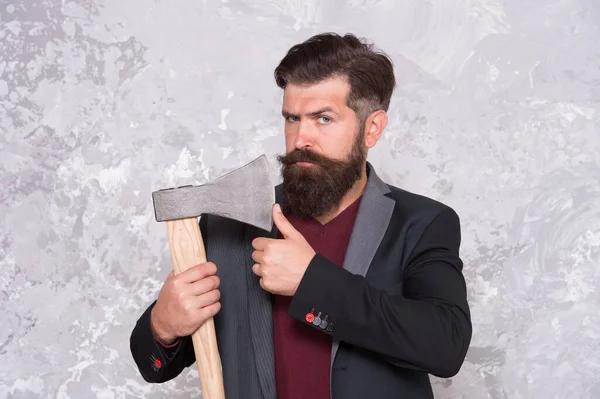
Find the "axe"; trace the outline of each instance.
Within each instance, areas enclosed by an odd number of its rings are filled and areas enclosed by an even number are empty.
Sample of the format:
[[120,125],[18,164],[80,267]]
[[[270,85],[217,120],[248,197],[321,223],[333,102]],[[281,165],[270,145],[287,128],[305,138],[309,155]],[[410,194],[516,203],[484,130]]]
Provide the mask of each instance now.
[[[202,214],[216,215],[246,223],[268,231],[272,229],[272,207],[276,201],[266,156],[262,155],[253,161],[208,183],[197,186],[190,185],[159,190],[152,193],[156,221],[166,223],[172,261],[175,274],[181,273],[195,265],[207,262],[205,250],[197,218]],[[214,319],[210,318],[196,331],[191,335],[200,379],[202,395],[205,399],[225,399],[220,356],[216,339]]]

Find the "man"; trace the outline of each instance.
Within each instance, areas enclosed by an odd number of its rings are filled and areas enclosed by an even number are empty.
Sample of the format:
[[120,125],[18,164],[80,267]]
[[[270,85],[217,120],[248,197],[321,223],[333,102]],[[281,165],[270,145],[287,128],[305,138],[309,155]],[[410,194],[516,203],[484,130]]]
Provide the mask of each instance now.
[[459,249],[461,239],[459,218],[451,208],[436,201],[400,189],[382,182],[366,159],[368,150],[376,144],[387,124],[387,112],[395,83],[392,64],[386,56],[351,35],[321,34],[291,48],[275,71],[276,82],[284,91],[282,112],[285,119],[286,154],[281,157],[283,183],[275,188],[278,205],[273,208],[274,230],[270,237],[251,226],[219,217],[202,215],[200,224],[210,263],[198,265],[177,276],[169,274],[156,300],[139,319],[131,335],[131,351],[143,378],[151,383],[171,380],[195,361],[190,334],[214,315],[227,398],[405,398],[433,398],[428,374],[449,378],[459,372],[470,343],[472,330]]

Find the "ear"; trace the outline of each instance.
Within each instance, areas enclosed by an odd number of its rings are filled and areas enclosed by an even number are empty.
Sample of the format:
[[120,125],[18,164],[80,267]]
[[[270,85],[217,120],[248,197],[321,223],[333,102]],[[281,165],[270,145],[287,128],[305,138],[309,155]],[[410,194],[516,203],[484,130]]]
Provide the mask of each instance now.
[[370,115],[366,122],[365,129],[365,134],[364,143],[367,148],[373,148],[381,136],[388,122],[388,117],[387,113],[383,110],[378,110]]

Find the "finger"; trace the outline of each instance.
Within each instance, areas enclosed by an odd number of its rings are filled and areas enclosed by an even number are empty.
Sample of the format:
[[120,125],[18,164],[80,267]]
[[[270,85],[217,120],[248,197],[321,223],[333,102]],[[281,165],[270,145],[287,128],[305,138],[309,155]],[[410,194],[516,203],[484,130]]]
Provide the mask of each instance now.
[[260,285],[263,290],[273,293],[267,286],[266,282],[264,278],[261,278],[259,282]]
[[252,270],[254,274],[258,276],[262,276],[261,264],[255,264],[252,266]]
[[211,305],[219,301],[221,297],[220,290],[214,289],[196,297],[194,301],[195,308],[201,309]]
[[182,281],[188,283],[192,283],[203,279],[209,276],[216,274],[217,268],[215,264],[211,262],[207,262],[202,264],[196,265],[183,272],[178,275],[178,278]]
[[255,250],[260,250],[260,251],[264,250],[271,241],[275,241],[272,239],[264,237],[257,237],[259,238],[255,238],[252,242],[252,245]]
[[220,280],[218,276],[214,275],[213,276],[209,276],[202,279],[189,284],[187,287],[187,294],[194,296],[199,296],[216,289],[220,286]]
[[273,220],[279,231],[285,239],[292,239],[298,237],[300,234],[293,226],[284,215],[281,210],[279,204],[275,204],[273,208]]
[[264,256],[264,252],[262,251],[260,251],[256,250],[258,251],[253,251],[252,255],[252,259],[256,262],[259,263],[263,263]]
[[215,316],[219,311],[221,308],[221,304],[220,302],[216,302],[203,308],[202,309],[199,313],[199,319],[203,321]]

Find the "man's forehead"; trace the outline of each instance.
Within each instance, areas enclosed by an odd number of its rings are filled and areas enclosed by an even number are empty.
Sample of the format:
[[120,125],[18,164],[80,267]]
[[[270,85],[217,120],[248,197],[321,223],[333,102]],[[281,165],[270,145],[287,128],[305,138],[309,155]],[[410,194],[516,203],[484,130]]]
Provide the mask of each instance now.
[[342,110],[343,104],[339,104],[339,100],[328,98],[305,97],[301,98],[295,98],[284,101],[282,108],[282,111],[295,114],[307,114],[314,113],[320,110],[331,111],[339,114]]
[[327,108],[331,108],[338,113],[346,104],[346,99],[349,92],[349,86],[344,82],[338,79],[333,79],[313,85],[307,86],[294,85],[290,84],[284,89],[283,110],[291,112],[312,112],[318,109]]
[[349,93],[350,87],[347,80],[343,78],[331,78],[314,84],[306,85],[302,85],[290,83],[286,87],[284,91],[284,95],[292,97],[311,97],[336,98],[341,97],[345,98]]

